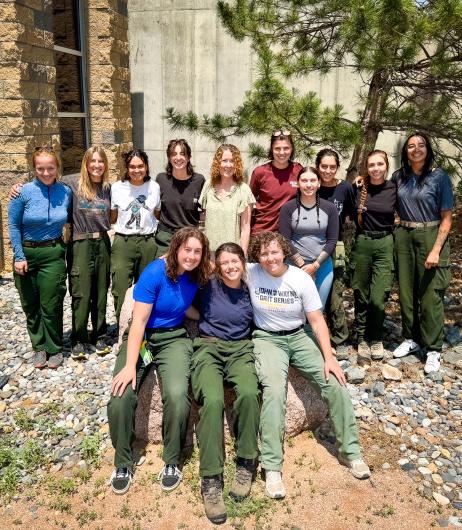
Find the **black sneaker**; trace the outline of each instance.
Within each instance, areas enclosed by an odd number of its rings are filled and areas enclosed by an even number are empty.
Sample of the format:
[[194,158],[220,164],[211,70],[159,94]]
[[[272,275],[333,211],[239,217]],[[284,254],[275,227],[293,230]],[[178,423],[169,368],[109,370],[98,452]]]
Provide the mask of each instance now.
[[103,340],[98,340],[95,346],[95,350],[98,356],[104,356],[110,353],[112,349],[110,345],[109,347]]
[[115,494],[122,495],[128,491],[133,480],[133,474],[130,468],[117,468],[114,470],[110,479],[110,483],[113,491]]
[[175,464],[166,464],[160,473],[159,472],[158,478],[161,484],[161,488],[165,491],[170,491],[176,488],[180,483],[182,479],[182,473]]
[[255,465],[254,460],[238,458],[236,464],[236,469],[234,481],[229,493],[230,497],[237,501],[240,501],[249,495],[251,488],[252,481],[255,470]]
[[211,522],[215,524],[222,524],[226,521],[227,517],[226,507],[223,498],[223,487],[222,480],[220,475],[211,476],[202,478],[201,485],[201,492],[203,499],[204,507],[206,515]]
[[77,360],[86,360],[87,358],[86,349],[84,345],[82,343],[78,342],[72,347],[71,354],[72,359]]

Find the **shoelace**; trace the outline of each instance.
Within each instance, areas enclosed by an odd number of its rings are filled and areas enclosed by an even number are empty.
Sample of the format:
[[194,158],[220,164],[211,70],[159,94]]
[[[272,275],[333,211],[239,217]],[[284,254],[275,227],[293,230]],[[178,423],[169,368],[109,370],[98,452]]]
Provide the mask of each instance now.
[[235,480],[238,484],[242,485],[246,485],[250,477],[251,480],[252,473],[251,471],[246,469],[246,468],[240,466],[236,469]]
[[164,466],[164,467],[160,472],[157,479],[161,480],[163,476],[179,476],[181,480],[182,474],[180,470],[175,466],[177,465],[168,464]]
[[111,485],[114,478],[123,478],[130,475],[128,468],[118,468],[113,470],[111,475],[107,482],[107,486]]
[[203,492],[210,500],[214,505],[220,501],[221,492],[222,494],[221,487],[221,483],[218,478],[214,480],[206,482],[203,488]]

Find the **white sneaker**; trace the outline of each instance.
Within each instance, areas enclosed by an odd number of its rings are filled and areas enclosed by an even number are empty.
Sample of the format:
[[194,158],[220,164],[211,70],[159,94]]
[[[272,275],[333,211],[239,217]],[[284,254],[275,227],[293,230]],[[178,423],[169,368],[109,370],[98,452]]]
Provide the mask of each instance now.
[[425,365],[424,370],[426,374],[434,373],[439,371],[441,354],[439,352],[435,351],[428,351],[427,354],[426,364]]
[[281,499],[285,497],[285,488],[282,480],[282,476],[280,471],[274,471],[266,470],[266,485],[265,490],[268,497],[275,499]]
[[421,348],[416,342],[411,339],[406,339],[393,351],[393,357],[399,358],[415,353],[419,352]]
[[349,468],[350,473],[356,478],[361,480],[369,478],[371,475],[370,469],[363,459],[359,458],[359,459],[350,460],[346,457],[340,454],[339,453],[338,458],[339,462]]

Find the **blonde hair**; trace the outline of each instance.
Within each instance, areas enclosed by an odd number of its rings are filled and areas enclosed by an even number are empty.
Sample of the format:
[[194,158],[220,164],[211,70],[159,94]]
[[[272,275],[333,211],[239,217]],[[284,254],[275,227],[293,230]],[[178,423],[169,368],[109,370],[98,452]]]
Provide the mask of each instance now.
[[[367,174],[364,178],[362,188],[360,194],[359,202],[357,212],[358,223],[361,228],[363,225],[363,214],[367,209],[365,206],[367,198],[368,188],[370,181],[370,177],[368,171]],[[386,166],[387,172],[389,168],[389,163],[387,153],[382,150],[376,149],[368,153],[367,158],[367,163],[371,156],[376,155],[380,155],[384,159]]]
[[87,200],[92,201],[96,197],[97,191],[97,187],[91,180],[88,170],[88,163],[91,161],[93,154],[97,153],[101,158],[105,166],[102,181],[103,190],[109,188],[109,178],[108,161],[107,156],[104,150],[101,146],[91,146],[85,153],[82,160],[78,184],[78,194]]
[[217,150],[215,154],[212,162],[211,171],[211,185],[215,186],[219,183],[221,179],[220,172],[220,167],[223,154],[226,151],[230,151],[233,157],[234,166],[235,164],[234,180],[237,184],[241,184],[244,179],[244,172],[242,158],[239,149],[235,146],[231,144],[222,144]]
[[57,154],[53,147],[44,145],[46,146],[39,146],[35,147],[32,156],[32,164],[35,170],[36,163],[36,159],[40,156],[48,156],[54,159],[57,169],[58,174],[57,179],[58,181],[61,177],[61,164]]

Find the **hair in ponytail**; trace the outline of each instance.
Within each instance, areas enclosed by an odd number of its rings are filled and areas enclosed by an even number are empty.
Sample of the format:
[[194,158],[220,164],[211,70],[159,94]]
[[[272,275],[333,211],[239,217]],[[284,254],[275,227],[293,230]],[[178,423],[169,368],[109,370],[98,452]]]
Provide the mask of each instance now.
[[[370,182],[370,177],[368,172],[363,180],[363,184],[361,189],[358,207],[357,212],[358,223],[361,228],[363,225],[363,213],[367,211],[366,204],[368,189]],[[367,163],[370,157],[374,155],[379,155],[383,157],[388,171],[389,167],[389,163],[387,154],[384,150],[376,149],[368,153],[367,158]]]

